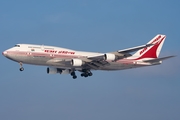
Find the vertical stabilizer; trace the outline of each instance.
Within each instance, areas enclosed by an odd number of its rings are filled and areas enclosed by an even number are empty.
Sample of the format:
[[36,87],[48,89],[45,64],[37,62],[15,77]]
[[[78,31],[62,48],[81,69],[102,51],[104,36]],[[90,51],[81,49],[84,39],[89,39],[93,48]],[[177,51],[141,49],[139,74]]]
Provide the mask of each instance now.
[[166,36],[164,35],[159,34],[157,35],[151,40],[146,44],[155,44],[151,46],[146,48],[141,49],[138,51],[132,56],[134,60],[135,58],[136,60],[145,59],[153,59],[158,58],[159,55],[165,40]]

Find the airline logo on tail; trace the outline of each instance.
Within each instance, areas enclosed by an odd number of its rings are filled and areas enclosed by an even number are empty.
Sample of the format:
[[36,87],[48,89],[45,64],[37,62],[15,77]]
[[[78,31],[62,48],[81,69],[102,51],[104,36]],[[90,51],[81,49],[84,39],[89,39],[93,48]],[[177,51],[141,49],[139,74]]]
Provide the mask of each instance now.
[[158,58],[159,55],[163,45],[164,41],[166,37],[165,35],[158,35],[156,36],[146,44],[153,44],[152,46],[145,48],[142,49],[136,52],[133,56],[134,58],[135,56],[135,60],[137,60],[147,58],[152,58],[150,59],[154,58]]

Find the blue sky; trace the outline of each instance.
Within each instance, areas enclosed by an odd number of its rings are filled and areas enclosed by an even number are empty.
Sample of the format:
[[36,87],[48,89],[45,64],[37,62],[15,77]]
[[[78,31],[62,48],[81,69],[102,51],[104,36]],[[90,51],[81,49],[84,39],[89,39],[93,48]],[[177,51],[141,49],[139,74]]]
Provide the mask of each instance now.
[[108,52],[144,44],[157,34],[166,34],[167,37],[160,56],[173,55],[177,55],[177,57],[164,61],[162,65],[138,69],[111,72],[95,71],[93,76],[86,79],[80,77],[76,80],[72,80],[71,76],[67,75],[46,75],[46,67],[24,65],[25,71],[19,73],[19,65],[7,59],[1,55],[0,70],[0,119],[5,120],[38,120],[40,119],[47,120],[51,119],[56,120],[62,119],[63,120],[97,120],[101,119],[106,120],[112,119],[117,120],[121,119],[126,120],[178,120],[180,119],[180,92],[180,77],[179,73],[180,69],[179,56],[180,46],[180,22],[179,8],[180,2],[177,0],[150,0],[152,1],[144,0],[114,0],[110,1],[104,0],[54,0],[50,1],[46,0],[33,0],[29,1],[19,0],[8,0],[4,1],[0,1],[0,38],[1,42],[0,47],[1,52],[13,46],[17,43],[30,43],[37,44],[52,45],[79,50],[103,52]]

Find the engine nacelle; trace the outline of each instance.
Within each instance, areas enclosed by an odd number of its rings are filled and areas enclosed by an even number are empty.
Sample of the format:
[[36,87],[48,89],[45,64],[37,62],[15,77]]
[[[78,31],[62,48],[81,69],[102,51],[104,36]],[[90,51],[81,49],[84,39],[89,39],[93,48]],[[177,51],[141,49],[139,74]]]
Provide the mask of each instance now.
[[70,70],[68,69],[64,69],[66,70],[59,70],[61,71],[60,74],[70,74]]
[[68,69],[63,70],[59,68],[48,67],[47,69],[47,73],[50,74],[58,74],[56,73],[63,74],[70,74],[70,70]]
[[57,68],[49,67],[47,69],[47,73],[50,74],[55,74],[59,73],[58,69]]
[[72,59],[71,64],[73,66],[82,66],[83,65],[83,61],[80,59]]
[[117,58],[116,57],[115,55],[110,53],[108,53],[104,54],[104,56],[105,60],[109,61],[113,61]]

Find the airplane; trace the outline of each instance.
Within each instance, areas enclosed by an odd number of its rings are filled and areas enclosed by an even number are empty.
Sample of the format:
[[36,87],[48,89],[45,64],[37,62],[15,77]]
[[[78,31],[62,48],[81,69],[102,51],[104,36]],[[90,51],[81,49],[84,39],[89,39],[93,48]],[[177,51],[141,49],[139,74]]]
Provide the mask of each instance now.
[[92,70],[103,70],[108,71],[121,70],[141,67],[148,66],[158,65],[162,63],[162,61],[169,58],[173,57],[175,56],[169,56],[158,58],[159,55],[165,40],[166,36],[161,34],[158,34],[146,44],[140,46],[119,50],[113,52],[103,53],[92,52],[78,51],[60,47],[40,45],[28,44],[17,44],[13,47],[9,49],[4,51],[2,54],[7,58],[20,64],[20,71],[24,71],[23,64],[30,64],[35,65],[48,66],[47,69],[47,73],[50,74],[70,74],[74,80],[77,78],[75,71],[77,71],[81,72],[81,76],[84,77],[92,76],[93,75]]

